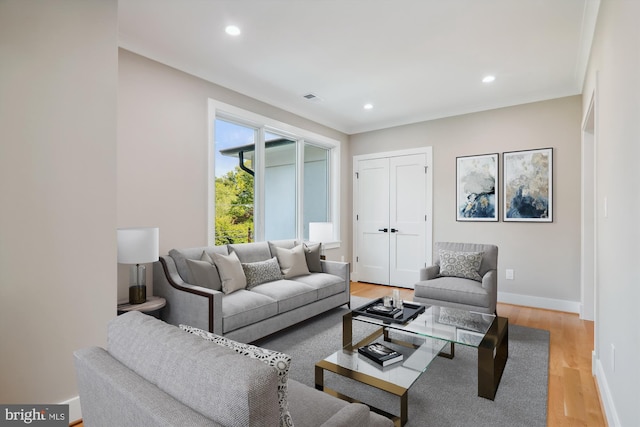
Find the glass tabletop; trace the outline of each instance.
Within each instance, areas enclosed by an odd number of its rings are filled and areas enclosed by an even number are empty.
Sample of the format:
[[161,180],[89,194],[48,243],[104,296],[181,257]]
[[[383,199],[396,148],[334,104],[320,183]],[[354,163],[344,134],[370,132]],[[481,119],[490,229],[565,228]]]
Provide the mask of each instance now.
[[407,341],[411,342],[411,334],[421,337],[429,337],[469,346],[478,347],[495,319],[495,315],[437,306],[427,306],[424,312],[412,320],[405,324],[385,322],[379,319],[353,312],[353,320],[382,326],[407,337]]
[[440,352],[448,343],[442,340],[434,339],[422,339],[419,348],[409,348],[385,342],[383,344],[403,354],[403,360],[384,367],[353,350],[342,349],[323,360],[346,369],[353,373],[364,374],[376,379],[408,389],[426,370],[430,364]]

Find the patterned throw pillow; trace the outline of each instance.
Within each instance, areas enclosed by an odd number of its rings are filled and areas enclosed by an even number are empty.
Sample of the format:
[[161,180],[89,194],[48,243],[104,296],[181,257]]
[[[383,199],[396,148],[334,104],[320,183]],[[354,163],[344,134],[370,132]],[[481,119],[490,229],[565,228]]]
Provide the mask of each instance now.
[[282,279],[283,278],[278,261],[275,257],[268,260],[251,263],[242,263],[242,267],[246,278],[246,286],[248,290],[260,284]]
[[280,407],[280,427],[293,427],[293,422],[290,415],[288,407],[288,392],[287,387],[288,375],[292,358],[289,355],[275,351],[266,349],[248,344],[240,343],[218,335],[193,327],[185,325],[178,326],[183,330],[219,345],[229,348],[239,353],[248,357],[257,359],[270,366],[276,368],[278,375],[278,399]]
[[458,252],[440,249],[439,251],[440,265],[440,275],[465,278],[481,282],[482,278],[479,273],[483,252]]

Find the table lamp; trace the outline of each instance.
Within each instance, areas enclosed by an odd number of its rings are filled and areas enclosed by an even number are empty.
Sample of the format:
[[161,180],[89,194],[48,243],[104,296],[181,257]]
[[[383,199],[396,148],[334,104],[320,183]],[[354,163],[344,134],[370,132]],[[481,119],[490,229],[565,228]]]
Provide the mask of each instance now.
[[334,238],[333,223],[329,222],[309,222],[309,242],[319,242],[322,244],[321,249],[321,256],[324,260],[325,256],[324,249],[324,244],[335,240]]
[[136,228],[121,228],[117,230],[118,263],[125,264],[131,264],[130,276],[129,299],[129,304],[143,304],[146,300],[146,267],[140,264],[155,262],[159,259],[159,229],[151,227],[138,227]]

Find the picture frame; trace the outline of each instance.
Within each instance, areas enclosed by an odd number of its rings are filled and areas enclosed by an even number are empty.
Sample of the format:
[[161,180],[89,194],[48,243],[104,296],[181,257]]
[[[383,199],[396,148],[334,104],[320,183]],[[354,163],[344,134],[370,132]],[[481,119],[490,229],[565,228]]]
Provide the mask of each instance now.
[[507,152],[503,152],[503,222],[553,222],[553,148],[536,149]]
[[474,221],[495,222],[499,221],[499,178],[498,174],[499,168],[499,153],[456,157],[456,221]]

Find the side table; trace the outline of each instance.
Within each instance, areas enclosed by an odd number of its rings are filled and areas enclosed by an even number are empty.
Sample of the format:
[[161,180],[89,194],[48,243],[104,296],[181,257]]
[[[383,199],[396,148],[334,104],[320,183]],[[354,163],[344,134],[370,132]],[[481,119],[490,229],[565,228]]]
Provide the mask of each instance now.
[[131,311],[138,311],[158,317],[159,311],[162,308],[166,305],[166,299],[161,297],[155,296],[150,296],[144,303],[140,304],[130,304],[127,300],[119,302],[117,306],[118,315]]

